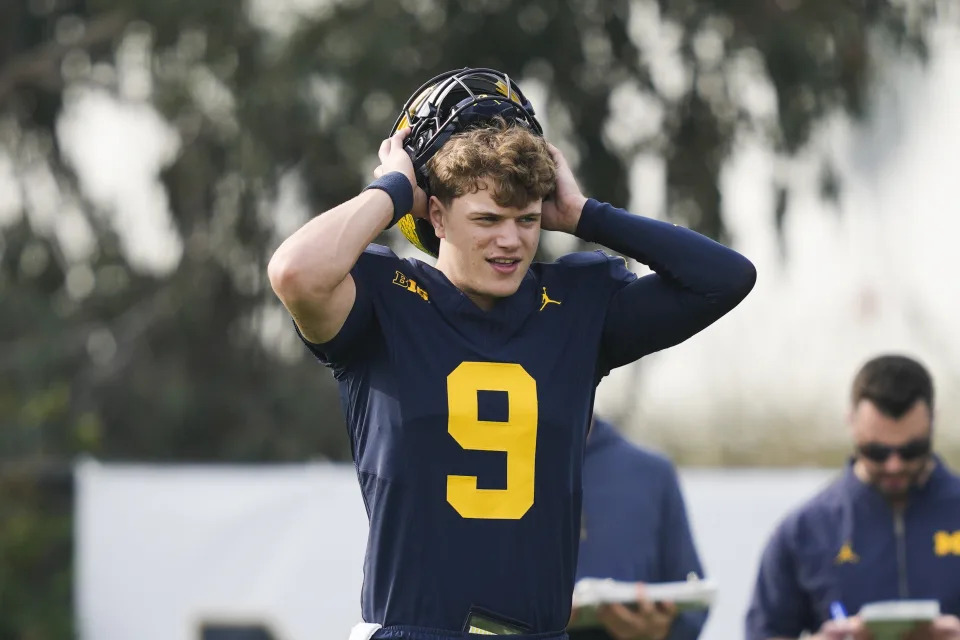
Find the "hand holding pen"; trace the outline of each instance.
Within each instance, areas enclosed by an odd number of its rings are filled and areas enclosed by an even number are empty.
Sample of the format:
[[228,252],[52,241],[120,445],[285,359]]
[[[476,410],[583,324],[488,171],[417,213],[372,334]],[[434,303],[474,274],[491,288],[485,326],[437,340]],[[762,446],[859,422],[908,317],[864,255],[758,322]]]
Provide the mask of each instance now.
[[840,602],[833,602],[830,607],[831,611],[831,619],[825,622],[816,636],[814,636],[814,640],[873,640],[872,635],[863,624],[859,617],[848,617]]

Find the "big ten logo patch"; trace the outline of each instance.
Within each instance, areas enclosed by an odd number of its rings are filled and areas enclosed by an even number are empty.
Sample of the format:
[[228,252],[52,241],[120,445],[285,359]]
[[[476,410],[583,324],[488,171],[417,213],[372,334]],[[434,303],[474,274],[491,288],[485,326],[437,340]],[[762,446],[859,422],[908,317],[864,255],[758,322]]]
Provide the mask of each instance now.
[[416,281],[407,277],[406,275],[399,271],[396,271],[393,283],[407,290],[420,296],[424,301],[428,301],[428,293],[418,285]]

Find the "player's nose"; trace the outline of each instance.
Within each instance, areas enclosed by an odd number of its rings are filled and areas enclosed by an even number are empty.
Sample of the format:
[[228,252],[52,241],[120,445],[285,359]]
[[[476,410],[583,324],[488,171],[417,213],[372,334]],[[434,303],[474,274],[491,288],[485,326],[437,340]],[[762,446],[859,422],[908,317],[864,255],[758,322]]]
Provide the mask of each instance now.
[[519,247],[520,243],[520,230],[518,225],[515,221],[511,220],[504,224],[500,225],[496,239],[498,247],[506,249],[513,249]]

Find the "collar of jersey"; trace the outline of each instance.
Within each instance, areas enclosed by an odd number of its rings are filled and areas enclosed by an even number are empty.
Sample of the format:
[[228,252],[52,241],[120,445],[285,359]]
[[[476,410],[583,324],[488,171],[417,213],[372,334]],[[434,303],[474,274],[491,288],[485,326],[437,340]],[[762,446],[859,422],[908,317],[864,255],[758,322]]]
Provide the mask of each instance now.
[[417,267],[427,287],[431,302],[435,303],[447,314],[455,315],[458,319],[469,320],[471,324],[495,333],[507,332],[512,334],[537,309],[536,278],[529,268],[515,294],[499,300],[489,311],[483,310],[449,280],[445,274],[429,264],[418,261]]

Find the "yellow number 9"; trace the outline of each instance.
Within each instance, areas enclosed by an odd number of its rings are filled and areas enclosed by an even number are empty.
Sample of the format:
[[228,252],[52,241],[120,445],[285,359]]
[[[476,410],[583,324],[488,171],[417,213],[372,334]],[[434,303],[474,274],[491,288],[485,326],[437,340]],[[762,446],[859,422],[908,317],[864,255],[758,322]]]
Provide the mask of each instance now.
[[[507,452],[506,489],[477,489],[477,476],[447,475],[447,500],[462,517],[484,519],[519,519],[533,506],[538,414],[536,381],[517,363],[462,362],[447,378],[449,420],[448,431],[462,448],[474,450]],[[478,391],[502,391],[508,394],[508,418],[506,422],[481,421],[478,417]]]

